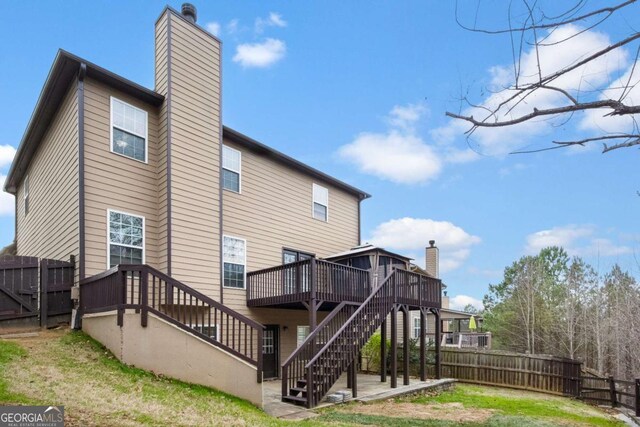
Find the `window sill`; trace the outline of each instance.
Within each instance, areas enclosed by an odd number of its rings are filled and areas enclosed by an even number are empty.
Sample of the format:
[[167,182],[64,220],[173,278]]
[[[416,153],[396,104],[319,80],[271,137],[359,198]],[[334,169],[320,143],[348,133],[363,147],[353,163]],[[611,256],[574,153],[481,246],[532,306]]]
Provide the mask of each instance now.
[[231,193],[240,195],[241,193],[241,191],[236,191],[231,189],[225,188],[223,186],[223,191],[227,191]]
[[140,163],[147,165],[149,164],[148,161],[148,159],[143,160],[139,160],[132,157],[116,152],[111,149],[110,151],[111,153],[124,158]]
[[223,285],[223,289],[229,289],[233,290],[246,291],[246,286],[241,288],[237,287],[235,287]]

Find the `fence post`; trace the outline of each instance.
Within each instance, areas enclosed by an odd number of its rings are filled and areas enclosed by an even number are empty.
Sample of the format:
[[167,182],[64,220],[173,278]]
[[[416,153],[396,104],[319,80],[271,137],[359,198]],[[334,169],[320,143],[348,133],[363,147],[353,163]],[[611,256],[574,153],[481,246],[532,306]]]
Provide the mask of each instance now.
[[640,379],[636,379],[635,382],[635,412],[637,417],[640,417]]
[[123,326],[123,321],[125,309],[124,310],[124,305],[126,302],[126,272],[122,270],[120,266],[118,266],[118,275],[120,279],[119,294],[120,292],[117,311],[117,325],[121,327]]
[[611,404],[612,408],[615,408],[617,403],[617,398],[615,385],[615,381],[613,376],[610,376],[608,379],[610,383],[610,396]]
[[40,325],[43,329],[47,327],[48,319],[48,268],[46,260],[42,259],[40,262]]
[[257,355],[257,382],[262,384],[263,380],[263,329],[257,327],[257,344],[258,348]]
[[[146,266],[141,269],[141,281],[140,285],[141,299],[141,326],[146,328],[148,321],[148,270]],[[190,306],[190,311],[192,308]]]

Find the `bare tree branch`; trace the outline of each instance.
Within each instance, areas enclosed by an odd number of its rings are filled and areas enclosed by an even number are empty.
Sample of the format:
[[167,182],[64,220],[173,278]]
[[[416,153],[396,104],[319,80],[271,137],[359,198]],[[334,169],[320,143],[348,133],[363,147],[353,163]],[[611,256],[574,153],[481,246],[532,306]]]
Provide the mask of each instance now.
[[[469,27],[461,23],[458,13],[458,3],[456,0],[456,6],[455,10],[456,18],[456,23],[461,27],[469,31],[494,35],[497,34],[503,34],[517,32],[524,32],[536,29],[551,29],[560,26],[583,21],[595,16],[606,15],[596,23],[600,23],[617,11],[636,2],[638,0],[628,0],[614,6],[602,8],[568,19],[561,19],[557,21],[543,24],[539,24],[525,25],[521,27],[498,30],[494,30],[480,29],[475,27]],[[562,14],[558,17],[562,18]]]

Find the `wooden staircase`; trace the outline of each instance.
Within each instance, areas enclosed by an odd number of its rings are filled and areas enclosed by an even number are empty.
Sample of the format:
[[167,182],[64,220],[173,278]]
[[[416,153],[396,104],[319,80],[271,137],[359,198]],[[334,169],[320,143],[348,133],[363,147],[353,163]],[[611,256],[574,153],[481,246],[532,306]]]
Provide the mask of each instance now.
[[[283,365],[282,396],[283,401],[308,407],[315,407],[343,373],[352,366],[360,350],[381,325],[393,308],[397,301],[399,280],[406,276],[394,270],[384,280],[357,309],[344,303],[338,306],[307,338]],[[301,364],[306,361],[303,368]],[[326,341],[321,339],[328,337]]]

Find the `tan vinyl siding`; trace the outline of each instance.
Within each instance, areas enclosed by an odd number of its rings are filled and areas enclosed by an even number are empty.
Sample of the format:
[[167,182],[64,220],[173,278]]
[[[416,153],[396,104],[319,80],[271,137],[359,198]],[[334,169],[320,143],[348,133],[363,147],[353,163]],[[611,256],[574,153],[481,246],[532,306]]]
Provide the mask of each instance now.
[[[170,68],[171,78],[166,85],[162,86],[166,79],[160,70],[157,75],[158,89],[169,94],[170,111],[165,111],[171,127],[168,136],[170,142],[171,186],[171,273],[175,278],[215,299],[219,299],[220,275],[220,202],[219,192],[221,123],[220,118],[220,47],[219,42],[198,28],[168,10],[158,23],[156,62],[159,67]],[[166,33],[170,25],[170,54],[164,53],[162,43],[167,43]]]
[[57,112],[32,159],[25,175],[29,180],[29,211],[25,218],[24,209],[24,177],[17,190],[17,254],[21,255],[62,260],[68,260],[70,255],[79,256],[79,202],[78,169],[78,122],[77,81],[73,80]]
[[[157,149],[158,161],[156,169],[156,173],[158,190],[158,200],[157,204],[158,210],[158,223],[157,244],[158,268],[164,272],[168,272],[168,255],[167,246],[168,242],[167,215],[167,104],[165,101],[159,109],[158,122],[158,134]],[[155,88],[156,92],[166,95],[168,86],[168,62],[167,19],[168,14],[164,14],[156,26],[155,41]]]
[[[227,190],[223,190],[223,226],[224,234],[247,239],[247,272],[282,264],[282,251],[285,247],[310,253],[323,257],[348,249],[358,244],[358,198],[325,182],[315,180],[307,175],[225,139],[225,144],[242,152],[241,179],[241,195]],[[312,183],[327,187],[329,192],[329,206],[328,223],[312,218]],[[245,290],[224,288],[224,304],[236,310],[247,312]]]
[[[158,267],[158,183],[157,174],[158,152],[158,119],[156,109],[88,77],[85,81],[85,237],[86,263],[86,275],[91,276],[107,269],[107,250],[108,246],[107,225],[107,210],[111,209],[145,217],[145,263]],[[148,160],[147,164],[111,152],[110,129],[110,96],[146,111],[148,116]]]

